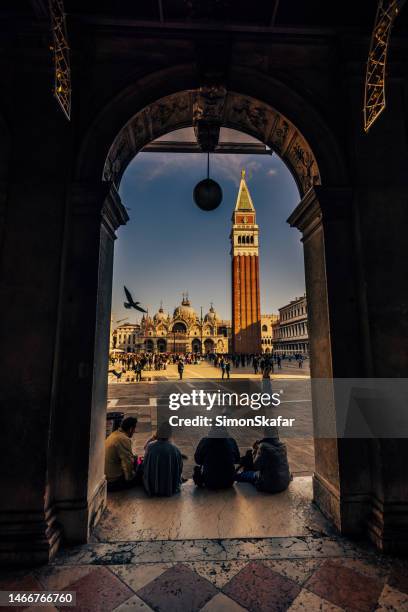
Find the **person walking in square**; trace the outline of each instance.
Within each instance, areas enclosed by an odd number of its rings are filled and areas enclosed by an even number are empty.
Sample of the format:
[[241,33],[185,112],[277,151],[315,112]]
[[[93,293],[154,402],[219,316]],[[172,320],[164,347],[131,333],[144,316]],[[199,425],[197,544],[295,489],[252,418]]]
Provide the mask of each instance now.
[[230,380],[230,375],[231,365],[230,361],[226,360],[228,361],[225,361],[225,372],[228,380],[229,378]]
[[179,379],[182,380],[183,376],[184,368],[184,364],[182,360],[181,359],[178,361],[178,365],[177,367],[179,375]]
[[140,361],[137,361],[136,366],[135,364],[136,382],[140,382],[142,379],[142,365]]

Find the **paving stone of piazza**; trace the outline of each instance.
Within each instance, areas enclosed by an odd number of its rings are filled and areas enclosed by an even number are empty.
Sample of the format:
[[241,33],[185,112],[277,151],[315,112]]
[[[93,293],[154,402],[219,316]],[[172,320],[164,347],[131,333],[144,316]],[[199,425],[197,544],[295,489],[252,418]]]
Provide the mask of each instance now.
[[[237,383],[242,382],[240,389],[246,391],[246,381],[255,385],[261,383],[261,375],[253,375],[253,369],[248,367],[232,368],[231,376],[232,388],[226,388],[227,381],[221,379],[221,371],[204,361],[199,365],[186,366],[182,381],[180,381],[176,367],[170,364],[165,371],[143,371],[143,382],[134,383],[134,372],[129,372],[123,375],[124,383],[118,382],[111,374],[108,395],[108,410],[121,411],[128,415],[136,415],[138,419],[138,427],[133,439],[134,453],[143,454],[143,448],[146,441],[155,431],[156,427],[155,413],[153,404],[156,398],[168,396],[170,392],[189,393],[195,388],[213,392],[220,388],[225,391],[238,390]],[[309,379],[309,368],[307,360],[301,370],[296,364],[285,361],[281,370],[276,369],[272,379],[273,390],[279,391],[283,386],[292,393],[292,401],[298,398],[304,401],[292,406],[298,423],[306,422],[305,431],[301,437],[286,437],[280,433],[287,445],[290,464],[292,472],[296,476],[313,474],[314,456],[313,440],[311,436],[311,409]],[[174,441],[188,459],[184,461],[184,477],[191,477],[194,462],[193,458],[195,448],[204,431],[184,428],[181,432],[174,429]],[[263,437],[263,429],[255,430],[241,429],[232,432],[243,455],[255,440]],[[254,386],[253,391],[260,390]]]

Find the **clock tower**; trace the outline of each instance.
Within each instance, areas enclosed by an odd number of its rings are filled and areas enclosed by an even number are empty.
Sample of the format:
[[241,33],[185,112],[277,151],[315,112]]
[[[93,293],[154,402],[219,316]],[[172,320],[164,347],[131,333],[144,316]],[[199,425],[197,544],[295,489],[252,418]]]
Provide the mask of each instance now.
[[261,326],[260,303],[259,274],[259,228],[256,222],[256,213],[245,179],[245,170],[242,170],[239,190],[235,207],[232,218],[232,228],[230,236],[231,244],[232,270],[232,343],[233,351],[237,353],[261,353]]

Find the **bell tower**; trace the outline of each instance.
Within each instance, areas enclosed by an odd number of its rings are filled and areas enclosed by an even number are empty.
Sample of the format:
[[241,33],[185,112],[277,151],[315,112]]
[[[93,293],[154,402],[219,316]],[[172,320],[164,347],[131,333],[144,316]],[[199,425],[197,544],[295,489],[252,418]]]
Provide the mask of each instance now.
[[242,170],[239,190],[232,218],[232,228],[230,236],[231,243],[232,273],[232,350],[237,353],[261,353],[261,326],[260,303],[259,274],[259,228],[256,222],[256,213],[245,179],[245,170]]

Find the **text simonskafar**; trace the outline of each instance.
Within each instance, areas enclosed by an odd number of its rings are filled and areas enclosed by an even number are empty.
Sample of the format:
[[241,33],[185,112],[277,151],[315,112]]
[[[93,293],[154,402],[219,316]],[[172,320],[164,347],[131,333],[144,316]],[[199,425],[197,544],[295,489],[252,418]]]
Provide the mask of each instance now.
[[279,406],[281,402],[279,393],[227,393],[219,391],[213,392],[207,392],[203,390],[194,390],[189,393],[171,393],[169,396],[169,409],[175,411],[182,407],[187,407],[191,406],[200,407],[209,411],[216,407],[236,406],[237,407],[249,407],[253,410],[258,410],[264,407],[275,407]]
[[169,424],[174,427],[213,427],[213,426],[226,428],[243,427],[293,427],[295,422],[295,418],[286,418],[281,415],[274,417],[268,417],[257,415],[250,417],[228,417],[224,415],[220,415],[213,418],[207,416],[199,415],[192,417],[181,417],[177,415],[171,415],[168,420]]

